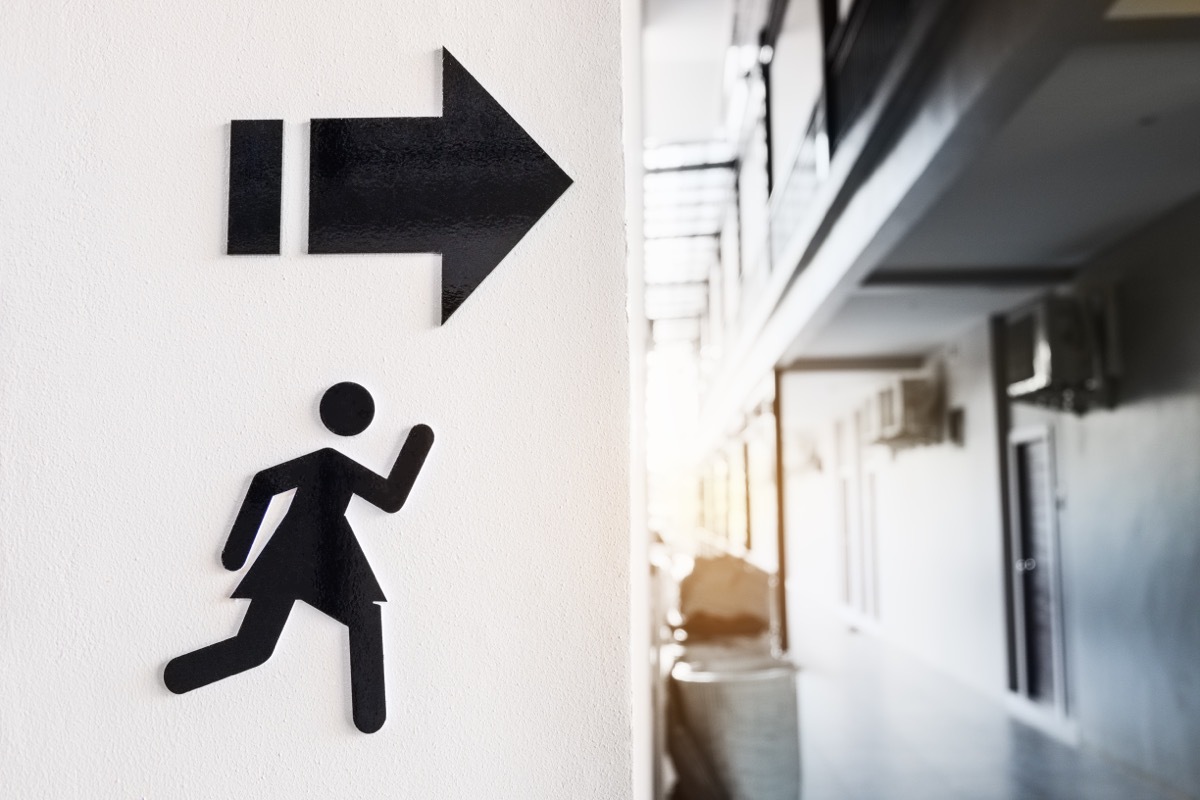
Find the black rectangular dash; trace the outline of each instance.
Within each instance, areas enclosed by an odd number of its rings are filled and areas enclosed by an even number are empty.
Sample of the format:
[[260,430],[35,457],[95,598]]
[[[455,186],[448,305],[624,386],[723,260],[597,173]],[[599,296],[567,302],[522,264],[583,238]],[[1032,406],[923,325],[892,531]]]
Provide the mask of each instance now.
[[227,251],[229,255],[278,255],[280,251],[280,233],[283,120],[232,120],[230,132],[230,157],[228,239]]

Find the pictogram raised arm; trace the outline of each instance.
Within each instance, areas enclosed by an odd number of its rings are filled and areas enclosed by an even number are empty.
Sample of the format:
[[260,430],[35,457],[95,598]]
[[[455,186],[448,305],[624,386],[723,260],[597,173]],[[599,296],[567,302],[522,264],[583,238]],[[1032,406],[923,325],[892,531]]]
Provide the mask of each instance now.
[[395,513],[402,508],[421,470],[434,441],[434,433],[428,425],[418,424],[412,428],[388,476],[384,478],[365,468],[360,467],[354,491],[365,500],[389,513]]

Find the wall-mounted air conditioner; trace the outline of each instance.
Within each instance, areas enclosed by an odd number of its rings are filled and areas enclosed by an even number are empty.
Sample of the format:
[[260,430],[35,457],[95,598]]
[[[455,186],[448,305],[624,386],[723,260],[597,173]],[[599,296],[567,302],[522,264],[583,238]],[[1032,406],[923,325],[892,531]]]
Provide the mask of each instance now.
[[1008,317],[1005,341],[1008,396],[1014,400],[1080,413],[1097,406],[1111,407],[1115,397],[1116,358],[1111,303],[1107,294],[1093,294],[1086,296],[1048,296]]
[[871,443],[888,445],[894,449],[937,443],[941,441],[943,433],[943,395],[940,381],[923,377],[906,377],[893,380],[874,395],[868,406],[868,436]]

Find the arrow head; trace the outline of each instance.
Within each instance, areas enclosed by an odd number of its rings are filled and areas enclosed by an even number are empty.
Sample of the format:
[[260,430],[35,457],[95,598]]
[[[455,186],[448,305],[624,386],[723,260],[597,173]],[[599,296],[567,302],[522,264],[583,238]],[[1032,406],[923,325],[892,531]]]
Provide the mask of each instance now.
[[443,115],[447,123],[450,152],[459,154],[474,170],[459,199],[471,211],[443,251],[442,278],[442,322],[448,319],[571,185],[571,179],[448,50],[443,49]]

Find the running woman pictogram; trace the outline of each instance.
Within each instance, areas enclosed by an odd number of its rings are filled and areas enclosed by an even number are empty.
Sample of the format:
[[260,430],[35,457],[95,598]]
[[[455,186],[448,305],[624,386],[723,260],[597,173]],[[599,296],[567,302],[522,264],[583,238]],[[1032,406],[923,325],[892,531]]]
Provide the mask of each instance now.
[[[231,597],[252,600],[236,636],[170,660],[163,679],[170,691],[181,694],[264,664],[271,655],[294,603],[302,600],[348,626],[353,719],[358,729],[369,734],[380,729],[387,718],[380,602],[386,599],[344,514],[354,494],[391,514],[403,507],[435,439],[431,428],[419,424],[412,429],[386,479],[335,450],[324,448],[255,474],[222,554],[222,564],[233,572],[243,567],[273,496],[296,489],[289,511]],[[321,421],[335,434],[352,437],[366,429],[374,417],[374,402],[368,391],[357,383],[337,383],[324,394],[320,406]]]

